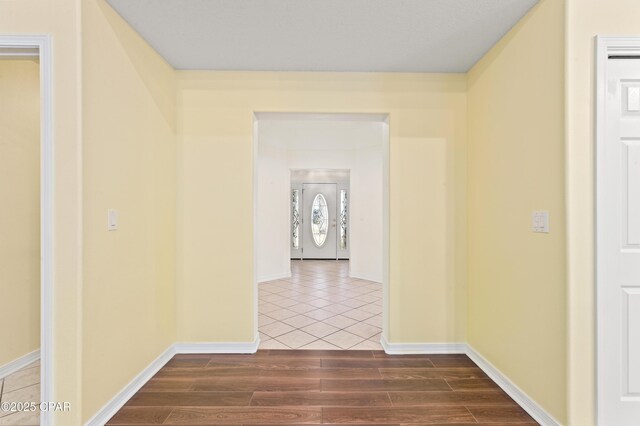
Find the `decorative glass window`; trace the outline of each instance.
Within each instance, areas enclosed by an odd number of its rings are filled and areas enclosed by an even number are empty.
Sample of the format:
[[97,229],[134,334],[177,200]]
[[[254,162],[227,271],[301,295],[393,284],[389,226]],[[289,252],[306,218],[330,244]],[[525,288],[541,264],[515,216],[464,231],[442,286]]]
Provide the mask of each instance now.
[[347,247],[347,217],[348,211],[347,194],[347,190],[340,190],[340,207],[339,228],[340,234],[339,241],[340,249],[344,251]]
[[312,206],[311,217],[311,229],[314,242],[317,247],[321,247],[325,244],[327,236],[329,219],[328,216],[328,209],[325,197],[321,194],[317,194],[314,199]]
[[299,249],[300,240],[299,235],[300,216],[299,195],[299,190],[296,189],[292,191],[292,231],[291,235],[292,239],[292,249]]

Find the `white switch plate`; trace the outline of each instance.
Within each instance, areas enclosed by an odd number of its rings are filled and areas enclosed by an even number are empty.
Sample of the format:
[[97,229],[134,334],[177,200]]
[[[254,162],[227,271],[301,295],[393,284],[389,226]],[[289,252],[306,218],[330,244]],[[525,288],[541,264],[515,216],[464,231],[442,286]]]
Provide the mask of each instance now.
[[640,87],[630,87],[628,88],[627,111],[630,112],[640,112]]
[[107,230],[110,231],[114,231],[118,229],[118,211],[114,209],[108,209],[108,221]]
[[549,211],[534,211],[532,214],[532,228],[533,232],[540,233],[549,233]]

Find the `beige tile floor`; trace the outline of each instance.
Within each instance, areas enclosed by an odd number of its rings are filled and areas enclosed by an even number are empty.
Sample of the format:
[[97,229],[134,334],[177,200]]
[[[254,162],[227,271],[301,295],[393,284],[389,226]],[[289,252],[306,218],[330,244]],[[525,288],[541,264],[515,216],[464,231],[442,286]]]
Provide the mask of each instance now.
[[[10,375],[0,380],[0,403],[9,402],[34,402],[38,403],[40,400],[40,362],[37,361]],[[8,412],[0,411],[0,425],[39,425],[40,411],[28,412]]]
[[381,350],[380,337],[382,322],[382,285],[377,282],[348,278],[349,261],[323,260],[291,260],[292,278],[259,283],[259,331],[261,340],[260,349],[318,349]]

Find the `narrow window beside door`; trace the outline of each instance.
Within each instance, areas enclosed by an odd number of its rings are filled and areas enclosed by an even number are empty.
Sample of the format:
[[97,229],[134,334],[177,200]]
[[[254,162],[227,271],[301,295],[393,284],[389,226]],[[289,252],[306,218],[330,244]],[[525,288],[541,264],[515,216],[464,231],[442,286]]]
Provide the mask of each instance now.
[[299,190],[295,189],[297,190],[292,190],[292,248],[298,250],[300,241],[299,234],[300,217],[299,210]]
[[347,247],[347,190],[341,190],[340,193],[340,249],[344,251]]

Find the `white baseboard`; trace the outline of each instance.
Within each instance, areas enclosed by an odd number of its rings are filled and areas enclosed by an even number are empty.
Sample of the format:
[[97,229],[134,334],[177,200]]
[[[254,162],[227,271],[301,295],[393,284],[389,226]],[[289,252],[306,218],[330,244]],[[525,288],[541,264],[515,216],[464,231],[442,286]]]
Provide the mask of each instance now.
[[[473,361],[499,386],[530,415],[543,426],[561,426],[559,422],[469,345],[464,343],[390,343],[383,335],[380,342],[387,354],[466,354]],[[87,422],[85,426],[102,426],[145,384],[176,354],[219,353],[235,353],[242,354],[255,353],[258,349],[261,340],[258,338],[253,342],[218,343],[214,342],[194,343],[175,343],[168,348],[115,396]],[[0,368],[0,378],[12,373],[39,359],[39,351],[35,351]]]
[[380,342],[387,354],[465,354],[475,363],[501,388],[532,417],[543,426],[560,426],[560,423],[552,416],[494,366],[469,345],[464,343],[389,343],[383,335]]
[[177,343],[173,344],[168,348],[140,373],[116,395],[86,423],[86,426],[102,426],[122,408],[130,398],[156,374],[174,355],[179,354],[218,353],[235,353],[240,354],[255,353],[259,347],[260,339],[258,338],[253,342],[223,343],[208,342],[202,343]]
[[168,348],[130,382],[87,422],[85,426],[102,426],[122,408],[126,402],[160,370],[175,354],[173,345]]
[[275,274],[272,274],[259,277],[258,276],[257,282],[259,283],[289,278],[292,276],[291,271],[287,272]]
[[261,340],[258,338],[252,342],[243,342],[221,343],[214,342],[192,343],[177,343],[173,345],[174,350],[176,354],[220,353],[225,353],[248,354],[255,353],[258,349]]
[[38,349],[12,361],[0,367],[0,379],[4,378],[16,372],[30,364],[40,359],[40,350]]
[[466,354],[475,363],[501,388],[532,417],[543,426],[559,426],[561,423],[548,413],[538,404],[487,360],[469,345],[468,344]]
[[357,272],[351,271],[349,275],[350,278],[358,279],[375,282],[381,283],[382,281],[382,277],[378,277],[365,274],[362,274]]
[[405,354],[463,354],[466,350],[466,344],[462,343],[389,343],[383,335],[380,342],[384,350],[388,354],[394,354],[398,355]]

